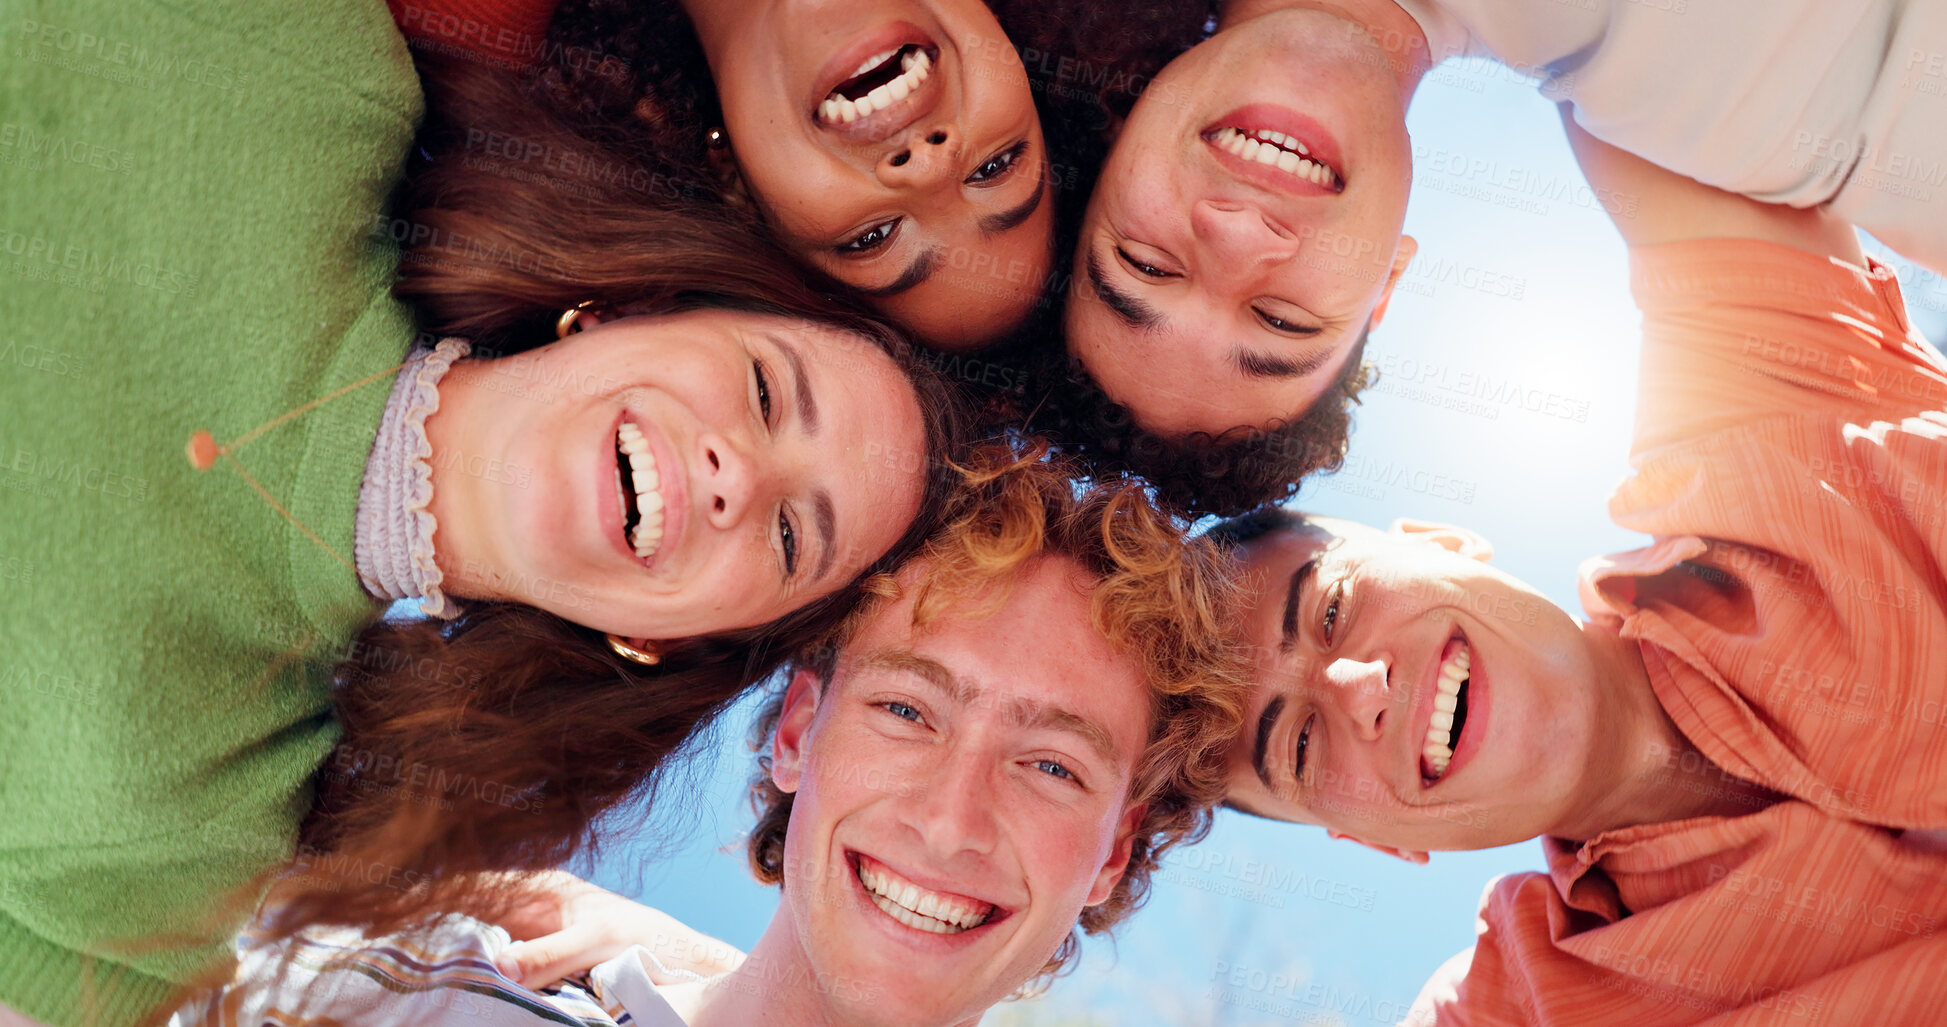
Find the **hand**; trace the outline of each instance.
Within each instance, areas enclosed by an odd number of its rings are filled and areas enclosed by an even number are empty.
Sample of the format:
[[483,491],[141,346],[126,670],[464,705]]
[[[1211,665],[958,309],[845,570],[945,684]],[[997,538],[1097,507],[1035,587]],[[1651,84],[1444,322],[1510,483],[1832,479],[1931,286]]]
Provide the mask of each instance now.
[[674,918],[582,880],[561,870],[515,878],[526,897],[499,921],[515,940],[496,961],[501,974],[527,987],[539,989],[586,970],[637,944],[646,948],[673,974],[662,973],[653,965],[647,965],[653,984],[679,984],[689,979],[683,971],[709,977],[737,968],[745,954],[721,941],[694,931]]

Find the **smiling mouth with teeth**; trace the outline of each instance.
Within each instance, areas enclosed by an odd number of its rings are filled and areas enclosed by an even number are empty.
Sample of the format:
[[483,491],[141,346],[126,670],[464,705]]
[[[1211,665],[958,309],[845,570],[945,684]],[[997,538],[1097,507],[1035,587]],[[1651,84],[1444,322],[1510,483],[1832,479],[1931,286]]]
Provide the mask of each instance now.
[[1209,136],[1211,143],[1246,160],[1267,165],[1323,187],[1338,191],[1343,191],[1342,179],[1334,170],[1313,156],[1306,144],[1282,132],[1261,129],[1248,131],[1233,127],[1225,127],[1217,130]]
[[664,526],[664,504],[657,465],[647,439],[637,425],[625,419],[621,422],[616,434],[617,478],[617,497],[622,509],[624,538],[639,560],[646,561],[654,557],[661,545]]
[[993,905],[961,896],[931,891],[904,879],[871,857],[858,854],[856,875],[875,905],[889,917],[906,926],[929,933],[949,935],[962,933],[986,923],[997,909]]
[[817,115],[820,121],[831,124],[846,124],[888,108],[907,97],[924,83],[932,73],[933,59],[924,46],[909,44],[902,47],[886,50],[865,59],[848,79],[838,85],[818,106]]
[[1447,771],[1454,753],[1454,744],[1460,736],[1467,714],[1467,687],[1470,681],[1471,653],[1465,639],[1455,638],[1439,668],[1432,712],[1423,745],[1420,767],[1423,780],[1430,784],[1439,781]]

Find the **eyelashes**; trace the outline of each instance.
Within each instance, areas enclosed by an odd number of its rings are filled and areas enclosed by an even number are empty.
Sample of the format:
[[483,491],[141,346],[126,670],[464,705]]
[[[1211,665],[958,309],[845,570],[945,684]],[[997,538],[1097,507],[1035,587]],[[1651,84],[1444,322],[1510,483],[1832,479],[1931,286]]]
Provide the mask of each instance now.
[[[990,187],[1009,177],[1022,165],[1029,146],[1028,140],[1022,139],[984,161],[964,180],[966,185]],[[872,225],[848,239],[842,241],[832,248],[841,256],[856,257],[871,253],[883,248],[895,237],[904,220],[900,217],[893,217]]]
[[1012,173],[1020,164],[1028,149],[1028,141],[1024,139],[1016,142],[1006,150],[987,159],[965,180],[967,185],[989,185]]
[[863,232],[837,245],[834,250],[842,256],[857,256],[875,251],[883,247],[890,241],[900,225],[902,218],[893,218],[869,227]]
[[[799,542],[787,506],[780,505],[777,516],[778,544],[784,576],[787,581],[795,577],[799,564]],[[752,367],[758,414],[767,431],[774,431],[774,405],[771,398],[769,376],[761,360],[753,358]]]

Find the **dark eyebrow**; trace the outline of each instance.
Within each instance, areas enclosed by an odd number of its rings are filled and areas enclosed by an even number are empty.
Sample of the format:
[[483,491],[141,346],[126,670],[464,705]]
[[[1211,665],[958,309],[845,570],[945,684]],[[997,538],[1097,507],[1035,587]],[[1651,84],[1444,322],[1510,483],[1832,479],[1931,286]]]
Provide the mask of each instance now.
[[793,374],[795,395],[798,415],[806,434],[815,436],[819,429],[818,415],[815,397],[810,388],[805,366],[801,356],[794,348],[786,345],[774,335],[772,342],[784,354]]
[[1156,331],[1164,321],[1162,315],[1153,308],[1132,297],[1116,291],[1109,283],[1097,253],[1091,251],[1087,260],[1087,274],[1097,295],[1117,317],[1130,327],[1145,331]]
[[1333,351],[1329,348],[1323,348],[1304,358],[1295,361],[1239,349],[1233,355],[1233,363],[1242,374],[1254,378],[1289,378],[1309,375],[1323,367],[1330,359]]
[[984,236],[996,235],[1013,229],[1032,217],[1040,204],[1046,189],[1045,176],[1037,176],[1037,185],[1031,196],[1015,207],[995,214],[980,217],[976,223]]
[[885,286],[858,290],[862,295],[871,298],[885,298],[906,292],[925,281],[933,274],[941,259],[940,251],[936,248],[925,252],[891,283]]
[[1281,635],[1280,650],[1289,651],[1296,643],[1298,631],[1297,627],[1298,599],[1304,583],[1310,579],[1318,564],[1318,555],[1315,554],[1295,570],[1290,580],[1281,622]]
[[814,490],[813,499],[814,518],[818,526],[821,542],[818,565],[814,573],[814,580],[823,578],[831,566],[837,549],[834,505],[828,492],[821,488]]
[[1272,788],[1270,770],[1266,761],[1266,751],[1270,733],[1283,709],[1286,699],[1281,695],[1273,698],[1267,705],[1260,717],[1257,727],[1253,761],[1256,773],[1267,789]]

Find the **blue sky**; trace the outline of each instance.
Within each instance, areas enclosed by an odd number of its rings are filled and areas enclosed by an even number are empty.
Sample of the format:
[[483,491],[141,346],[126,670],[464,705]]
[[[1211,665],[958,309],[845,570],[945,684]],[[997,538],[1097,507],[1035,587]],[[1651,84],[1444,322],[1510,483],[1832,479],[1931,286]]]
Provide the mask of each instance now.
[[[1579,616],[1574,574],[1581,559],[1642,544],[1605,518],[1605,497],[1626,472],[1639,318],[1627,292],[1626,252],[1602,211],[1587,199],[1553,107],[1510,71],[1469,60],[1438,67],[1422,87],[1408,118],[1416,155],[1415,190],[1405,226],[1421,247],[1367,353],[1382,375],[1357,417],[1350,458],[1340,474],[1308,484],[1296,502],[1308,509],[1383,525],[1398,515],[1450,521],[1479,530],[1497,545],[1497,563]],[[1429,867],[1411,866],[1309,829],[1221,813],[1208,841],[1174,855],[1157,876],[1151,902],[1109,942],[1090,942],[1082,968],[1037,999],[1003,1004],[987,1016],[988,1025],[1362,1025],[1396,1023],[1433,969],[1471,943],[1478,896],[1494,876],[1543,866],[1536,843],[1474,853],[1436,853]],[[594,879],[746,948],[770,919],[776,894],[748,878],[739,842],[750,820],[742,789],[752,761],[741,745],[748,710],[741,707],[669,784],[657,821],[601,854]],[[1898,267],[1915,323],[1938,343],[1947,333],[1947,280],[1909,266]]]

